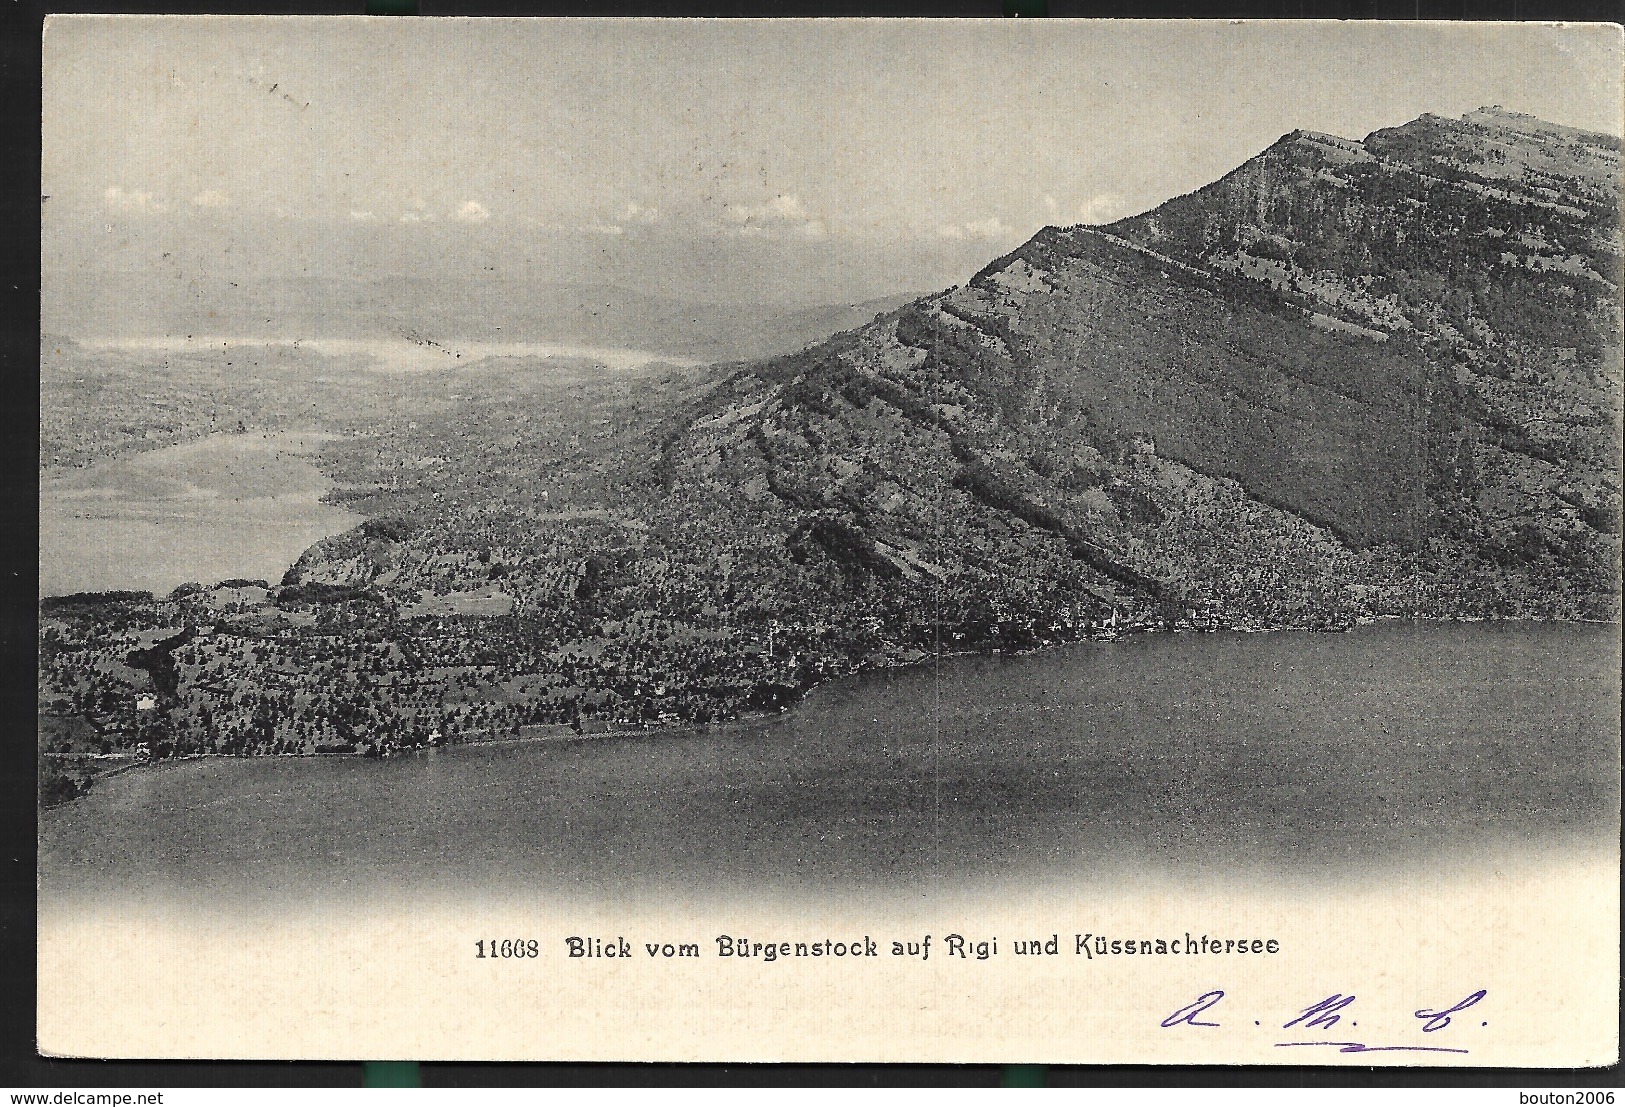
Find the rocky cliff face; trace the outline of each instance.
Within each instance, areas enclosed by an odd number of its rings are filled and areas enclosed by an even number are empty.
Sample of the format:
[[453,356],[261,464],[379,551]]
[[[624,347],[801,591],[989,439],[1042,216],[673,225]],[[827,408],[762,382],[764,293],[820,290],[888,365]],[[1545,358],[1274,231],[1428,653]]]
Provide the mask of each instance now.
[[721,509],[783,564],[779,587],[826,597],[913,594],[953,618],[997,619],[999,611],[1130,609],[1238,624],[1305,625],[1379,615],[1608,615],[1616,609],[1620,513],[1620,141],[1486,108],[1456,121],[1429,117],[1355,141],[1296,131],[1213,185],[1108,227],[1047,228],[959,288],[915,302],[803,353],[739,368],[664,439],[660,473],[670,496],[702,514]]
[[1598,481],[1617,474],[1620,243],[1618,139],[1548,125],[1532,118],[1484,108],[1457,121],[1428,116],[1357,143],[1298,132],[1211,187],[1105,229],[1106,233],[1206,271],[1238,275],[1302,309],[1314,325],[1366,336],[1430,368],[1427,484],[1435,518],[1425,532],[1484,537],[1484,529],[1554,512],[1573,521],[1617,521],[1618,497]]

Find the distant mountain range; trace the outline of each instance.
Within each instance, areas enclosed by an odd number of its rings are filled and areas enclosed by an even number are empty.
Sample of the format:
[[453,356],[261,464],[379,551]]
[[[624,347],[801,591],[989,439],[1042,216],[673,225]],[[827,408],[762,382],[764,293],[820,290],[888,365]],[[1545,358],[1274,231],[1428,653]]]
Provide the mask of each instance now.
[[505,341],[640,350],[695,361],[743,360],[788,352],[866,322],[910,299],[906,296],[802,307],[765,303],[706,303],[610,285],[552,283],[491,278],[385,277],[363,280],[316,278],[262,282],[249,287],[224,279],[163,280],[153,275],[86,271],[74,274],[72,291],[46,297],[43,324],[48,333],[95,339],[197,335],[273,340],[426,338],[440,343]]
[[1051,612],[1094,600],[1235,625],[1317,625],[1385,615],[1611,616],[1617,609],[1620,544],[1620,141],[1488,107],[1456,120],[1428,116],[1359,141],[1295,131],[1214,184],[1111,226],[1047,228],[960,287],[915,301],[801,353],[736,368],[666,433],[660,466],[667,493],[687,503],[715,503],[784,549],[783,588],[810,573],[829,594],[859,598],[871,587],[935,592],[949,618],[998,622],[998,611]]

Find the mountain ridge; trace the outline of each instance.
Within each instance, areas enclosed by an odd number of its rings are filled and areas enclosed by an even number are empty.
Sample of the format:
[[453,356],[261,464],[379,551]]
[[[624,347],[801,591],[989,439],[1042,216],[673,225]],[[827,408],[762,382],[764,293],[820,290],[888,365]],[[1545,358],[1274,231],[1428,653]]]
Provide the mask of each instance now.
[[[372,752],[483,737],[535,737],[719,720],[783,708],[827,677],[968,650],[1023,650],[1140,630],[1336,630],[1382,618],[1619,620],[1621,402],[1619,197],[1619,144],[1475,112],[1462,121],[1421,120],[1355,141],[1290,134],[1208,186],[1106,227],[1047,227],[958,286],[911,301],[790,354],[693,370],[574,376],[557,391],[533,374],[495,370],[411,413],[385,412],[329,443],[323,461],[342,501],[369,521],[307,550],[278,585],[74,597],[42,611],[42,698],[70,749],[89,720],[105,745],[154,754]],[[131,652],[193,625],[199,633],[176,648],[174,686],[140,709]]]
[[[1567,592],[1567,600],[1611,609],[1618,552],[1618,314],[1606,291],[1619,288],[1618,201],[1595,190],[1597,156],[1608,156],[1617,180],[1619,140],[1480,111],[1453,122],[1430,116],[1356,141],[1295,130],[1214,183],[1143,214],[1100,227],[1046,227],[958,287],[920,299],[803,357],[739,369],[780,389],[743,405],[785,408],[784,427],[822,433],[820,405],[878,395],[900,410],[951,408],[954,389],[980,394],[982,463],[1011,461],[1011,432],[1065,446],[1154,453],[1208,480],[1238,482],[1247,498],[1322,528],[1353,553],[1381,547],[1403,560],[1433,557],[1469,564],[1488,610],[1505,598],[1495,579],[1539,567],[1512,592]],[[1043,529],[1066,534],[1122,523],[1088,511],[1017,457],[1029,517],[1073,520]],[[847,510],[863,532],[875,513],[827,480],[787,501],[797,510]],[[1506,308],[1485,272],[1516,268],[1556,289]],[[947,486],[974,488],[962,432],[931,465]],[[1497,217],[1517,228],[1516,250],[1461,247],[1435,254],[1451,236],[1505,237]],[[791,446],[767,463],[769,485],[820,465]],[[879,350],[887,341],[924,354],[925,373],[896,371],[899,349]],[[1572,174],[1554,174],[1551,148],[1579,149]],[[1505,170],[1508,153],[1543,166],[1514,181]],[[1453,282],[1467,290],[1462,303],[1427,296]],[[1472,152],[1501,175],[1470,172]],[[1553,183],[1573,186],[1561,204],[1549,197]],[[1501,180],[1505,195],[1485,194],[1485,180]]]

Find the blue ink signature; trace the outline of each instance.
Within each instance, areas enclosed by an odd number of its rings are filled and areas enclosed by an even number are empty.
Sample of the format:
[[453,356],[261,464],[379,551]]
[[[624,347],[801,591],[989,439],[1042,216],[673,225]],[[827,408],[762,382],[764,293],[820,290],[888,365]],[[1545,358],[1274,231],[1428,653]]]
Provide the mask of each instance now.
[[1470,1050],[1459,1048],[1428,1046],[1395,1045],[1385,1046],[1371,1046],[1358,1042],[1313,1041],[1309,1042],[1283,1042],[1275,1043],[1276,1047],[1321,1046],[1337,1046],[1339,1053],[1350,1053],[1396,1051],[1439,1052],[1467,1054]]
[[[1339,1023],[1342,1015],[1358,998],[1353,994],[1334,993],[1303,1010],[1283,1024],[1281,1028],[1329,1029]],[[1428,1045],[1371,1045],[1356,1041],[1313,1040],[1274,1043],[1277,1048],[1311,1047],[1333,1047],[1340,1053],[1389,1052],[1433,1052],[1465,1054],[1471,1052],[1465,1048]],[[1216,1028],[1222,1024],[1207,1016],[1225,996],[1224,990],[1214,988],[1160,1021],[1163,1028],[1186,1026]],[[1413,1012],[1414,1018],[1422,1020],[1422,1033],[1434,1033],[1452,1025],[1452,1017],[1482,1001],[1488,992],[1481,988],[1451,1006],[1437,1009],[1422,1008]]]
[[1331,1027],[1339,1021],[1340,1017],[1337,1013],[1354,1002],[1357,996],[1351,995],[1345,996],[1335,993],[1305,1010],[1289,1022],[1283,1024],[1283,1028],[1290,1028],[1302,1024],[1309,1028]]
[[1221,990],[1214,990],[1206,993],[1190,1004],[1162,1020],[1161,1025],[1164,1029],[1183,1024],[1195,1026],[1216,1027],[1218,1023],[1197,1020],[1198,1016],[1219,1002],[1226,994]]
[[1427,1020],[1422,1028],[1424,1033],[1434,1032],[1450,1025],[1452,1020],[1450,1016],[1474,1005],[1486,997],[1486,990],[1480,989],[1452,1007],[1440,1011],[1432,1012],[1422,1008],[1414,1013],[1414,1018]]

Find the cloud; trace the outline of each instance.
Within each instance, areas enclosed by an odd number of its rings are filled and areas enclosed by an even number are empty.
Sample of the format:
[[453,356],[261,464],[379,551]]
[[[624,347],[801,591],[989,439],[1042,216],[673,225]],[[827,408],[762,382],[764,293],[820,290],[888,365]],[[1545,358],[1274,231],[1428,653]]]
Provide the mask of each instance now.
[[[626,233],[626,225],[648,226],[663,220],[663,213],[657,208],[643,206],[635,202],[628,202],[616,215],[606,218],[599,215],[592,216],[589,222],[574,227],[575,232],[608,236],[620,236]],[[547,229],[564,230],[564,227],[551,227],[546,224],[536,224]]]
[[1124,214],[1121,209],[1122,197],[1115,193],[1101,193],[1080,204],[1078,211],[1078,218],[1082,224],[1097,224],[1110,222]]
[[454,213],[453,218],[463,222],[474,224],[482,223],[490,218],[490,213],[484,206],[477,201],[471,200],[465,203]]
[[990,240],[1010,237],[1015,233],[1013,229],[1003,223],[997,215],[986,219],[957,224],[941,225],[936,232],[941,237],[955,240],[974,239],[983,239]]
[[218,208],[227,206],[230,202],[228,197],[223,191],[210,189],[199,193],[191,197],[191,204],[198,207]]
[[806,221],[813,218],[796,195],[781,194],[772,200],[765,206],[772,215],[784,221]]
[[150,192],[138,190],[126,190],[119,186],[109,186],[103,193],[104,202],[110,207],[119,210],[146,211],[164,211],[167,206]]
[[726,204],[722,212],[723,223],[732,233],[747,237],[775,237],[786,234],[815,239],[825,237],[829,231],[826,222],[803,204],[795,194],[780,194],[761,204]]
[[429,203],[420,196],[410,196],[406,202],[406,210],[397,217],[397,222],[404,224],[416,224],[436,221],[435,212],[429,210]]

